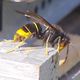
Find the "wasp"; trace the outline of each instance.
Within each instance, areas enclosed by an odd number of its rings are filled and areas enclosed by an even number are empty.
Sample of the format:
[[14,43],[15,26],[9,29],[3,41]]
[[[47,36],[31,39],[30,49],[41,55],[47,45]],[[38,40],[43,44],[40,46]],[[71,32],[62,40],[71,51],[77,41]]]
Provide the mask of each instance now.
[[[27,19],[31,21],[31,23],[27,24],[24,25],[17,30],[14,36],[14,41],[20,41],[20,42],[24,40],[28,39],[32,37],[37,37],[39,39],[43,40],[44,44],[46,41],[50,43],[52,47],[57,46],[57,49],[58,47],[60,52],[65,46],[66,46],[70,43],[70,39],[68,35],[67,37],[67,34],[63,31],[61,27],[55,24],[51,24],[45,19],[39,15],[32,11],[28,10],[25,12],[19,11],[17,10],[16,12],[21,14],[25,16]],[[42,30],[43,28],[44,26],[44,30]]]

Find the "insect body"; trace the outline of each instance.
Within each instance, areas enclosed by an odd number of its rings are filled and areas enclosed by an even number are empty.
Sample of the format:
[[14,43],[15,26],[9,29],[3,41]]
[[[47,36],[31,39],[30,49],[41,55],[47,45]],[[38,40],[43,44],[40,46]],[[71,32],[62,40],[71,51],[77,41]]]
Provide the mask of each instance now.
[[[53,48],[56,44],[58,48],[59,46],[59,51],[63,49],[65,46],[69,44],[70,40],[69,38],[64,32],[61,28],[61,27],[57,25],[53,25],[49,23],[42,17],[31,11],[22,12],[20,11],[16,11],[19,13],[24,15],[24,17],[25,15],[27,19],[28,18],[32,23],[24,25],[19,29],[17,30],[15,35],[14,36],[14,41],[22,41],[22,40],[30,38],[30,36],[34,36],[33,37],[35,36],[40,39],[42,39],[45,43],[48,39],[48,41],[51,45]],[[42,32],[42,26],[46,27],[45,28],[44,32],[43,30]]]

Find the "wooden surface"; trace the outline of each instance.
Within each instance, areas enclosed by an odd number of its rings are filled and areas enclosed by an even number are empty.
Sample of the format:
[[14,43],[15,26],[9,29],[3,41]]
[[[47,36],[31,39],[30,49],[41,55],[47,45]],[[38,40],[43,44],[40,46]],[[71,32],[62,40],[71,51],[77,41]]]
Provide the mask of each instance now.
[[4,80],[2,79],[6,80],[7,77],[7,80],[58,80],[57,69],[58,63],[55,64],[56,60],[56,57],[55,59],[57,51],[56,50],[52,48],[48,48],[48,55],[45,55],[45,50],[47,50],[43,47],[21,47],[12,52],[8,53],[5,52],[10,49],[15,47],[17,44],[10,42],[1,42],[0,45],[0,80]]

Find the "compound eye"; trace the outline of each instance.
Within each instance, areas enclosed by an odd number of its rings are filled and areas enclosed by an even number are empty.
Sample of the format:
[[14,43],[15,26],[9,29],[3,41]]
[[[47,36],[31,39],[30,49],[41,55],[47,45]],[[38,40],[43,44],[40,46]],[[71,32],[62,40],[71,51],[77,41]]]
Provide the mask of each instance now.
[[24,40],[26,38],[22,36],[18,36],[17,41],[20,42]]
[[20,34],[15,34],[14,37],[14,42],[20,42],[24,40],[25,38],[25,37],[18,35]]

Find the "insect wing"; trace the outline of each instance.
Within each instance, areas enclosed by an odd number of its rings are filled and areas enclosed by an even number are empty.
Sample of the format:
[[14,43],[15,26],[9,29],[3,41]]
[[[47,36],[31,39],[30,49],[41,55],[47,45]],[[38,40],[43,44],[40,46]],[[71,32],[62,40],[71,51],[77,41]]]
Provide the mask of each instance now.
[[27,10],[26,12],[16,11],[17,12],[25,16],[30,20],[33,22],[39,23],[39,24],[44,26],[48,28],[51,28],[56,30],[56,28],[54,27],[42,17],[34,12],[32,11]]

